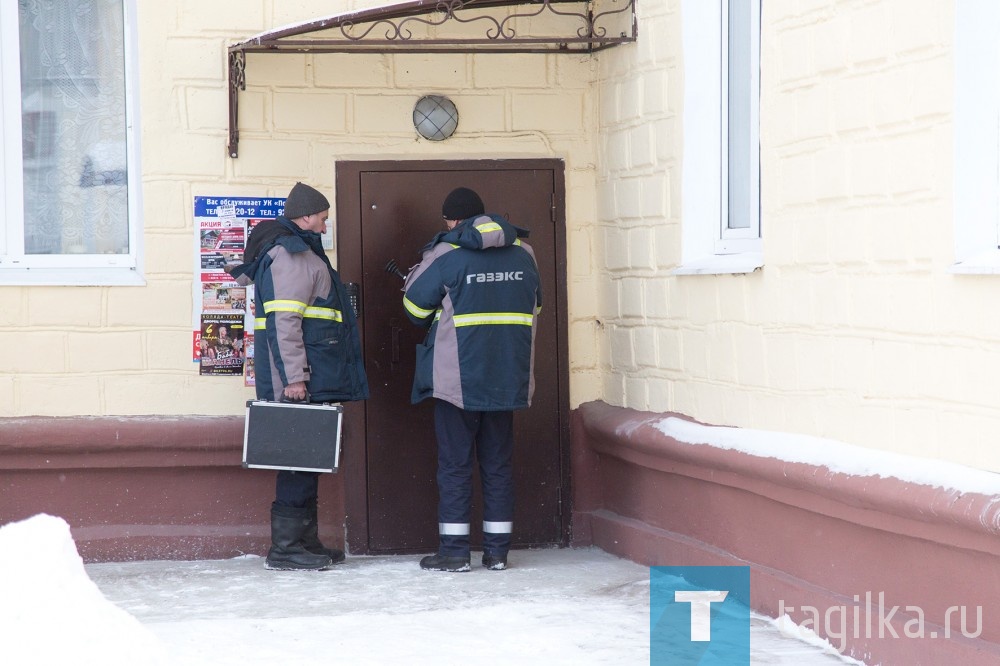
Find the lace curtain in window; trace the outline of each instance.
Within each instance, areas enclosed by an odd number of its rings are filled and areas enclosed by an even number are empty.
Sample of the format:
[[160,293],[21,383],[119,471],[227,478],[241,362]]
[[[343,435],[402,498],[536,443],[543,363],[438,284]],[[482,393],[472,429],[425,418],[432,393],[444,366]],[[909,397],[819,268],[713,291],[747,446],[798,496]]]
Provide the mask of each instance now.
[[25,225],[25,254],[128,254],[126,119],[123,6],[121,0],[19,0]]

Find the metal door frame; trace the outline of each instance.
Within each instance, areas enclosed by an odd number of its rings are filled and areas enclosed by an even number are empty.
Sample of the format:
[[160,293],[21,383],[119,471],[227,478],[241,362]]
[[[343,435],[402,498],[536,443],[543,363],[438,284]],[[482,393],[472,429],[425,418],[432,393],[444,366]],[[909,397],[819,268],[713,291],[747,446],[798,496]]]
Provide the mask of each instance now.
[[[565,162],[559,159],[541,158],[535,159],[441,160],[348,160],[335,163],[337,267],[344,282],[363,282],[361,217],[361,174],[367,172],[387,172],[544,170],[554,174],[553,222],[555,229],[556,294],[555,299],[558,372],[559,437],[561,498],[561,547],[569,544],[571,514],[570,439],[566,226],[565,207]],[[366,415],[366,402],[345,405],[342,467],[345,508],[345,542],[351,554],[367,554],[369,544]],[[383,271],[382,265],[368,270]],[[546,294],[546,308],[552,306]]]

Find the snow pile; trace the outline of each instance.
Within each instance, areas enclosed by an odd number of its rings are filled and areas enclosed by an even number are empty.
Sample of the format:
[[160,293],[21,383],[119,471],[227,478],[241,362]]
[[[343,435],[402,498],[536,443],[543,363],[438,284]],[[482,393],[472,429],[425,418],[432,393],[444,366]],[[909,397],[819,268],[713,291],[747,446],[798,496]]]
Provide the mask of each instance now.
[[832,472],[858,476],[875,476],[957,491],[961,493],[980,493],[988,495],[1000,495],[1000,474],[973,468],[945,461],[919,458],[898,453],[876,450],[829,439],[797,434],[719,426],[707,426],[675,417],[667,417],[651,423],[658,431],[680,442],[691,444],[703,444],[793,463],[802,463],[829,468]]
[[770,623],[777,629],[782,636],[795,639],[818,648],[825,654],[838,656],[844,663],[859,666],[865,666],[864,662],[842,655],[838,649],[828,640],[822,637],[809,627],[796,624],[789,615],[785,614],[779,618],[773,619],[769,618]]
[[61,518],[40,514],[29,519],[0,527],[0,664],[42,666],[71,664],[81,666],[163,666],[167,665],[162,644],[133,617],[107,600],[88,576],[71,535],[69,525]]

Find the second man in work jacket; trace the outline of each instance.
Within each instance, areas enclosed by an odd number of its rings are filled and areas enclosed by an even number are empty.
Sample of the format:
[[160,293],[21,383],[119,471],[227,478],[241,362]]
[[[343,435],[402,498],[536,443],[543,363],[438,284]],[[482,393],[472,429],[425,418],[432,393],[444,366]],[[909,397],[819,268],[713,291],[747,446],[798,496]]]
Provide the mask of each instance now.
[[541,307],[539,274],[532,249],[522,238],[528,234],[497,215],[486,215],[479,195],[467,188],[458,188],[447,196],[442,209],[447,230],[438,234],[424,250],[421,263],[410,272],[404,286],[404,306],[411,321],[429,329],[424,344],[418,345],[412,402],[435,398],[435,428],[438,442],[439,546],[437,554],[423,558],[421,568],[444,571],[467,571],[470,567],[470,531],[473,460],[478,459],[483,487],[484,519],[483,566],[493,570],[506,568],[513,523],[513,411],[530,406],[533,389],[535,322]]

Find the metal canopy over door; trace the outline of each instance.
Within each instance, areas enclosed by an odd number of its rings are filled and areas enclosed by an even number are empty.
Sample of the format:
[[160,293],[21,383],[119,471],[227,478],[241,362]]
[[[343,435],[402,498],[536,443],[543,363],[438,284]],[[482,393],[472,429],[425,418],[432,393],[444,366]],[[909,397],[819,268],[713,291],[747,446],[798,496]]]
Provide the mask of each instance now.
[[[563,164],[556,160],[513,160],[507,161],[344,163],[337,165],[339,262],[344,281],[361,281],[361,323],[371,398],[365,403],[363,424],[358,417],[345,434],[345,467],[347,471],[348,543],[353,553],[430,552],[437,547],[436,442],[433,425],[433,402],[410,405],[416,346],[427,332],[409,322],[402,307],[401,278],[385,271],[386,263],[395,259],[404,273],[419,261],[421,248],[443,227],[440,203],[453,187],[468,186],[480,193],[488,211],[501,214],[517,225],[528,229],[542,278],[543,308],[536,333],[535,392],[532,406],[515,414],[515,546],[565,544],[568,529],[560,500],[566,495],[568,398],[565,333],[564,273]],[[473,519],[473,547],[480,543],[482,515],[477,480]]]
[[634,0],[450,0],[446,4],[435,0],[417,0],[363,10],[354,10],[263,32],[228,47],[229,103],[229,157],[237,158],[239,139],[239,92],[247,87],[247,54],[321,53],[550,53],[561,54],[594,53],[618,45],[636,42],[638,24]]

